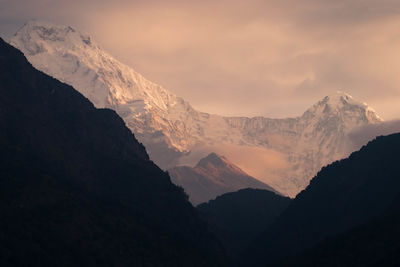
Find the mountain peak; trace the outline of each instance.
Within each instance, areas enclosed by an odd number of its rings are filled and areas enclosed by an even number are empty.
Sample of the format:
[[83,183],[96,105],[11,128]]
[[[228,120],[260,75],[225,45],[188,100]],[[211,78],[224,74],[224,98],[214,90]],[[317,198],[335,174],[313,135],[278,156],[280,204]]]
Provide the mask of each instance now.
[[165,111],[168,105],[172,106],[175,102],[179,102],[179,99],[158,85],[147,80],[141,75],[128,66],[118,61],[105,51],[88,35],[76,30],[70,26],[64,26],[36,20],[30,20],[19,29],[10,42],[13,46],[21,50],[33,65],[40,70],[62,81],[71,85],[92,101],[99,108],[106,107],[116,109],[121,109],[122,116],[132,110],[141,114],[145,108],[156,108]]
[[360,118],[367,122],[372,123],[378,123],[384,120],[370,107],[365,102],[361,102],[355,99],[349,94],[341,91],[338,91],[334,93],[326,96],[315,104],[304,113],[302,117],[308,118],[329,116],[333,115],[341,118],[344,117],[352,119],[353,118]]
[[[150,161],[144,147],[137,141],[119,116],[113,111],[106,109],[95,109],[91,103],[73,88],[33,68],[20,51],[7,44],[0,37],[0,101],[1,105],[0,118],[0,182],[1,194],[0,209],[1,213],[0,230],[1,240],[7,240],[7,249],[1,244],[0,255],[7,254],[7,263],[2,259],[4,265],[27,266],[37,261],[38,265],[56,266],[60,264],[59,255],[63,255],[62,262],[63,266],[97,265],[100,260],[111,266],[151,265],[160,267],[167,262],[177,266],[188,266],[198,262],[205,266],[225,266],[221,245],[207,230],[194,208],[188,203],[182,190],[171,184],[169,176]],[[21,257],[21,250],[30,252]],[[4,195],[5,191],[14,193]],[[103,235],[107,238],[95,238]]]
[[[86,44],[82,34],[68,26],[59,26],[39,21],[29,21],[16,35],[11,42],[15,47],[19,48],[36,68],[72,86],[85,96],[97,107],[114,109],[124,120],[126,124],[146,147],[152,160],[165,170],[186,161],[189,154],[195,155],[191,160],[199,161],[200,149],[204,145],[215,151],[219,144],[234,145],[253,154],[253,148],[271,149],[278,152],[281,164],[273,165],[264,172],[262,179],[284,193],[294,195],[299,189],[303,189],[322,166],[345,156],[347,152],[346,139],[347,133],[358,127],[383,121],[376,113],[364,103],[358,102],[345,93],[340,92],[330,95],[316,104],[300,117],[285,119],[273,119],[262,117],[247,118],[243,117],[225,117],[197,111],[187,102],[156,84],[148,80],[128,66],[118,61],[105,51],[94,45],[90,46]],[[218,170],[216,163],[222,164],[223,169],[233,171],[227,160],[216,154],[206,160],[202,160],[198,165],[206,164],[203,169]],[[242,157],[233,161],[244,166],[246,159]],[[263,161],[270,162],[264,156]]]
[[332,106],[330,107],[335,108],[339,108],[345,105],[356,105],[360,106],[367,107],[367,104],[365,103],[360,102],[354,99],[350,94],[340,91],[336,91],[335,93],[325,96],[322,100],[317,103],[319,104]]
[[56,43],[58,48],[69,48],[78,46],[88,48],[98,48],[98,45],[93,42],[92,38],[88,35],[80,32],[69,26],[62,26],[39,20],[29,20],[16,32],[11,42],[14,45],[24,46],[25,50],[31,55],[34,55],[46,52],[52,52],[55,48],[48,44]]
[[203,158],[197,163],[196,167],[205,167],[209,165],[210,164],[216,166],[221,166],[232,165],[224,156],[216,154],[217,153],[212,152],[207,156]]
[[225,157],[216,153],[212,152],[207,156],[199,160],[197,164],[194,168],[201,172],[205,172],[209,174],[211,173],[214,175],[220,175],[223,173],[228,173],[236,175],[240,175],[249,176],[248,174],[239,167],[230,161]]
[[327,99],[328,103],[335,105],[345,104],[349,101],[353,100],[353,98],[350,94],[340,91],[336,91],[335,93],[328,95],[323,99]]
[[208,156],[202,158],[194,168],[186,166],[175,167],[168,170],[172,181],[178,185],[182,186],[188,194],[191,202],[197,204],[207,201],[225,193],[239,190],[245,188],[256,188],[268,190],[280,195],[280,193],[270,186],[260,181],[246,173],[223,156],[211,152]]

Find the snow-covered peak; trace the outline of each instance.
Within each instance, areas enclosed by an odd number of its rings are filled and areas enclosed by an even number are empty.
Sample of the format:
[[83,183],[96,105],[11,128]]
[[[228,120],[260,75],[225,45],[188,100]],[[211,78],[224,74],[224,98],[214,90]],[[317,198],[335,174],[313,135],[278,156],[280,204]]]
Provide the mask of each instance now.
[[11,40],[11,44],[22,51],[34,67],[66,83],[71,85],[91,101],[98,108],[110,108],[115,110],[125,121],[127,125],[146,146],[152,159],[162,166],[176,164],[177,155],[188,152],[191,146],[197,141],[193,134],[202,131],[199,125],[199,118],[210,117],[194,110],[189,103],[171,93],[160,86],[146,79],[130,67],[120,62],[99,47],[91,37],[69,26],[63,26],[41,21],[29,21],[19,30]]
[[334,108],[338,108],[344,105],[351,103],[356,104],[360,104],[356,101],[354,101],[352,96],[351,95],[341,91],[336,91],[336,93],[331,94],[325,97],[322,101]]
[[[29,21],[19,30],[11,41],[12,45],[21,50],[34,67],[72,86],[90,100],[97,107],[106,107],[114,109],[123,119],[138,139],[146,146],[151,158],[160,166],[165,169],[185,163],[192,164],[200,160],[200,156],[213,151],[227,153],[220,148],[228,147],[235,151],[239,148],[256,155],[259,151],[263,151],[263,159],[268,167],[258,176],[282,192],[293,196],[307,185],[310,178],[324,165],[347,155],[346,144],[346,134],[358,127],[382,121],[376,113],[364,103],[358,102],[347,94],[340,92],[327,96],[307,110],[301,117],[283,119],[273,119],[261,117],[248,118],[244,117],[225,117],[199,112],[192,108],[189,103],[169,92],[160,86],[149,81],[129,67],[123,64],[101,49],[89,35],[81,33],[70,26],[60,26],[40,21]],[[206,162],[211,169],[217,173],[216,163],[225,164],[223,169],[230,172],[241,172],[221,156],[212,153]],[[250,171],[246,166],[249,160],[239,155],[231,159],[243,167],[245,171]],[[270,164],[270,151],[278,164]]]
[[333,109],[340,109],[344,107],[345,106],[357,106],[366,109],[368,108],[368,104],[360,102],[354,99],[350,94],[340,91],[336,91],[336,93],[331,94],[325,97],[320,101],[316,104],[323,105],[327,105]]
[[[14,36],[13,42],[21,44],[30,55],[34,55],[40,53],[55,52],[55,44],[58,50],[62,47],[64,49],[71,49],[75,48],[82,49],[99,49],[99,46],[95,43],[89,35],[79,32],[70,26],[62,26],[43,21],[35,20],[30,20],[21,27]],[[48,45],[53,43],[54,45]]]
[[307,120],[317,118],[321,118],[329,116],[334,116],[339,117],[345,119],[351,119],[353,118],[362,119],[370,123],[378,123],[384,121],[376,113],[373,109],[368,106],[365,102],[361,102],[354,99],[351,95],[340,91],[336,91],[338,92],[326,96],[315,104],[304,113],[302,117]]
[[108,107],[118,109],[122,105],[136,102],[128,108],[141,110],[154,108],[166,111],[170,107],[183,101],[156,84],[149,81],[126,65],[121,63],[106,52],[102,50],[90,36],[80,32],[69,26],[62,26],[42,21],[30,20],[12,37],[11,44],[21,50],[35,67],[73,86],[87,97],[98,107]]

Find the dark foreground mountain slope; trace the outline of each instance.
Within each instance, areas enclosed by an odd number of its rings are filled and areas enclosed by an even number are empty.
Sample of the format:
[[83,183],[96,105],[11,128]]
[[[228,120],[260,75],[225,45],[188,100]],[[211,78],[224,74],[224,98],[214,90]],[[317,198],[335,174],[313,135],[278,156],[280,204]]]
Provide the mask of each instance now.
[[292,259],[284,264],[287,266],[330,266],[334,267],[345,266],[400,266],[400,212],[392,212],[374,219],[367,223],[363,224],[336,236],[327,239],[317,245],[311,249],[307,250],[301,255]]
[[0,39],[0,257],[0,266],[200,266],[223,265],[220,246],[206,230],[206,226],[199,220],[196,210],[191,206],[181,188],[172,184],[168,175],[150,161],[144,148],[135,138],[114,111],[96,108],[85,98],[72,88],[34,69],[20,52]]
[[280,194],[270,186],[260,181],[246,173],[227,159],[226,157],[211,152],[209,155],[199,161],[195,167],[179,166],[168,170],[168,172],[171,176],[171,180],[176,184],[183,187],[185,191],[189,196],[189,200],[195,205],[211,200],[220,195],[246,188],[255,188],[268,190]]
[[236,260],[237,256],[241,254],[245,248],[275,220],[289,204],[292,199],[278,195],[268,190],[254,189],[243,189],[236,192],[228,193],[218,197],[214,200],[198,205],[197,208],[204,217],[209,223],[212,230],[220,239],[223,243],[232,261]]
[[389,136],[379,137],[348,158],[334,163],[322,169],[306,189],[299,194],[282,214],[254,244],[249,247],[243,262],[251,260],[253,265],[261,265],[272,264],[297,254],[326,238],[343,232],[353,227],[366,222],[374,217],[382,214],[393,202],[400,193],[400,167],[399,163],[400,155],[400,134],[394,134]]

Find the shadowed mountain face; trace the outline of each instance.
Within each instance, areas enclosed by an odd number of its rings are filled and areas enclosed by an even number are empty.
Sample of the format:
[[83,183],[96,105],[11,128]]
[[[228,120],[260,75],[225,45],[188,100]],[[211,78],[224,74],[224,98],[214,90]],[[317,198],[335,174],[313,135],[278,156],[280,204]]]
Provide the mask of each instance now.
[[384,213],[387,209],[391,207],[400,194],[400,169],[399,164],[400,134],[395,134],[383,137],[379,137],[357,152],[353,153],[349,158],[336,162],[322,169],[306,189],[298,195],[281,215],[268,229],[248,250],[246,260],[250,259],[254,260],[253,264],[262,266],[266,264],[272,264],[284,260],[309,248],[326,238],[341,233]]
[[400,266],[400,212],[389,213],[379,217],[365,224],[356,227],[344,233],[325,240],[301,255],[292,259],[284,264],[286,266],[349,266]]
[[400,266],[400,195],[398,195],[385,212],[381,215],[374,218],[366,223],[355,227],[345,232],[324,240],[312,248],[307,250],[296,257],[290,259],[283,265],[288,266],[368,266]]
[[225,157],[212,153],[200,160],[197,165],[193,168],[186,166],[182,166],[173,168],[168,171],[174,183],[183,187],[185,191],[189,196],[189,200],[195,205],[208,201],[218,196],[228,192],[231,192],[246,188],[255,188],[264,189],[278,193],[270,186],[252,177],[230,162]]
[[0,262],[1,266],[197,266],[224,265],[220,246],[199,219],[196,211],[187,200],[181,188],[172,184],[168,175],[151,162],[143,146],[139,144],[122,120],[115,112],[107,109],[97,109],[85,98],[72,88],[34,69],[20,52],[0,39]]
[[247,246],[271,224],[282,212],[289,204],[292,199],[278,195],[268,190],[254,189],[241,189],[236,192],[228,193],[218,197],[214,200],[201,204],[197,208],[201,214],[209,223],[212,230],[220,239],[223,243],[232,261],[235,261],[238,256],[242,253],[244,248]]

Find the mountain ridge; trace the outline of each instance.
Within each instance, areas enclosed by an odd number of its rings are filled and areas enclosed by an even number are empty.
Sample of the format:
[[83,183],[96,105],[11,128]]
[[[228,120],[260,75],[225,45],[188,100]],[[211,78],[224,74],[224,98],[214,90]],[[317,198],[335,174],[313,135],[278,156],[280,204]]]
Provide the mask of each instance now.
[[222,241],[232,262],[231,266],[236,266],[233,264],[242,253],[244,249],[260,235],[287,207],[292,199],[279,195],[267,190],[246,188],[238,191],[227,193],[205,203],[200,204],[196,207],[199,211],[203,218],[207,220],[210,226],[210,230]]
[[222,249],[216,239],[212,237],[181,189],[171,183],[170,177],[150,160],[145,150],[115,111],[108,109],[98,109],[86,98],[73,88],[33,68],[20,51],[0,40],[0,211],[2,215],[0,222],[0,265],[5,266],[153,266],[218,265],[224,262]]
[[[80,33],[73,28],[34,21],[30,21],[15,34],[10,43],[23,51],[31,63],[37,68],[73,86],[94,103],[96,107],[106,107],[114,109],[124,120],[127,125],[137,137],[146,147],[151,158],[164,170],[188,162],[195,163],[206,154],[217,150],[222,154],[231,147],[239,147],[244,151],[254,148],[277,151],[285,162],[284,167],[269,166],[255,175],[281,192],[293,196],[308,185],[309,180],[322,166],[348,155],[346,148],[346,136],[353,128],[382,121],[376,113],[366,105],[351,99],[347,94],[337,93],[318,102],[297,118],[273,119],[262,117],[226,117],[197,111],[185,100],[176,96],[160,86],[149,81],[126,65],[119,62],[102,50],[91,37]],[[235,156],[234,162],[243,161],[239,156]],[[330,108],[337,103],[338,108]],[[228,148],[218,148],[221,144]],[[238,166],[246,167],[244,163]]]
[[379,136],[357,151],[352,153],[349,157],[330,164],[322,169],[311,181],[308,187],[300,193],[293,199],[288,207],[258,239],[248,248],[247,253],[243,258],[243,267],[248,265],[247,259],[254,259],[253,266],[264,266],[268,263],[274,266],[281,261],[295,256],[312,247],[327,238],[343,233],[391,210],[398,202],[400,194],[400,185],[398,161],[398,153],[400,146],[400,133],[384,136]]

